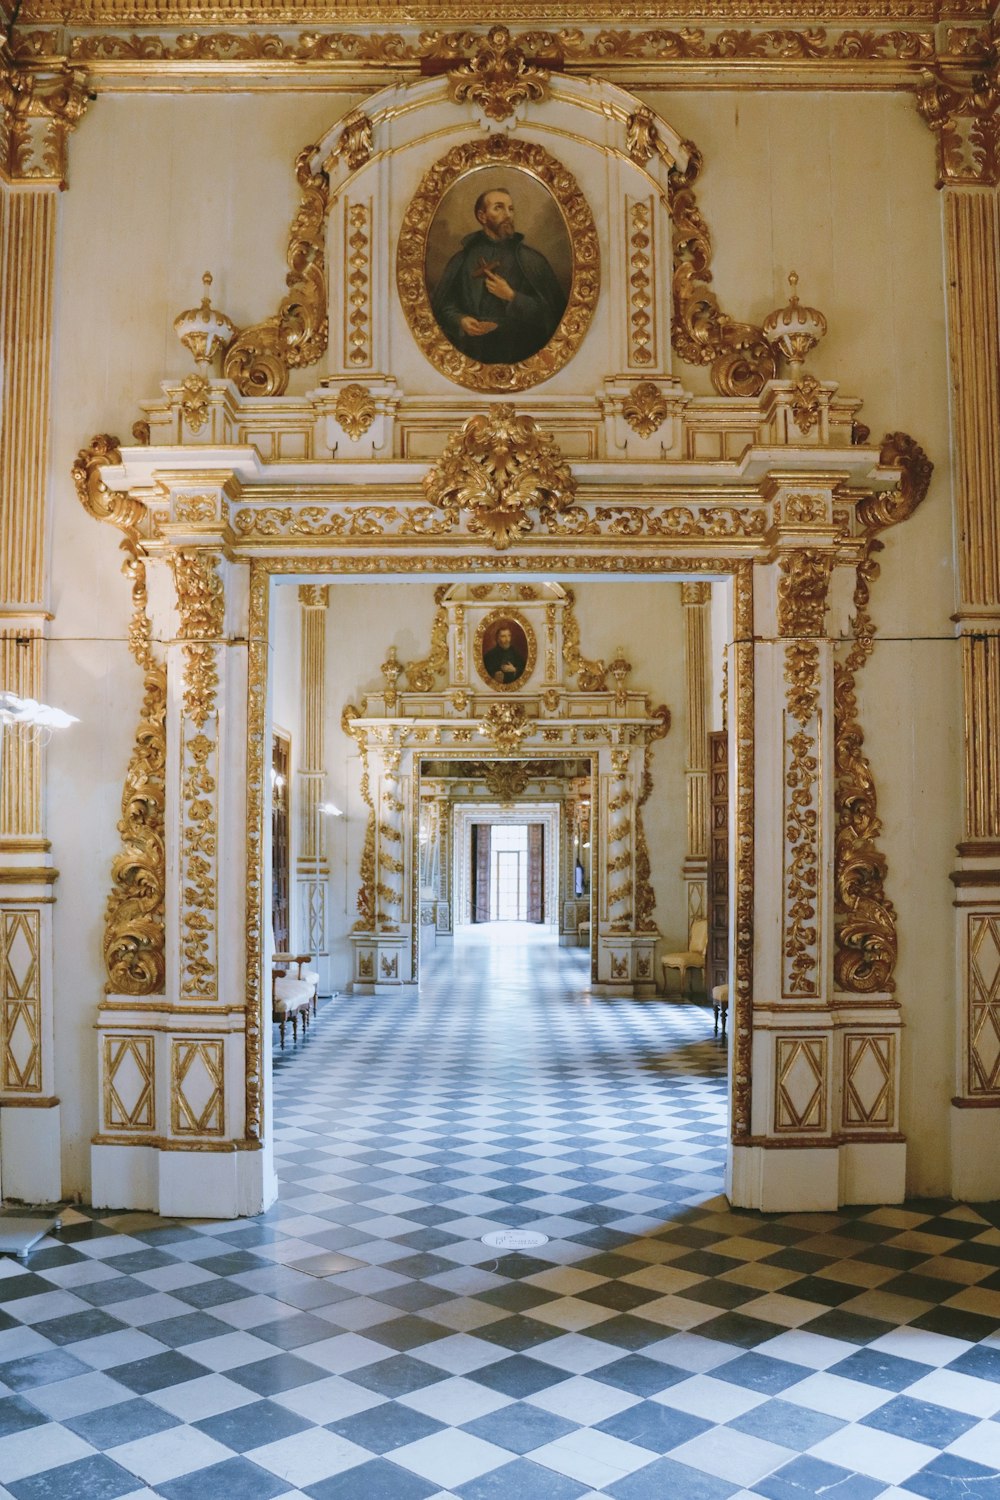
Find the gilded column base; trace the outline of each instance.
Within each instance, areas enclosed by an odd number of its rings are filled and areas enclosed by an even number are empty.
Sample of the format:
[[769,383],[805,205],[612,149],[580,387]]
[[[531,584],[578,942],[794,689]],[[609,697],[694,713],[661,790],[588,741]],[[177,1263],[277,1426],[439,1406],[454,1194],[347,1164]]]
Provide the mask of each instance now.
[[[277,1195],[273,1167],[259,1140],[248,1139],[244,1127],[244,1082],[246,1071],[246,1017],[242,1007],[176,1005],[111,994],[100,1004],[97,1021],[100,1127],[91,1144],[91,1201],[95,1206],[149,1210],[166,1216],[230,1218],[263,1212]],[[262,1066],[270,1069],[270,1024],[262,1028],[265,1042]]]
[[591,986],[592,993],[601,997],[623,997],[648,998],[656,995],[654,959],[658,933],[620,933],[603,932],[598,935],[597,948],[597,979]]
[[397,932],[360,932],[352,934],[353,960],[351,991],[356,994],[374,995],[395,993],[402,988],[414,985],[411,967],[411,933],[408,923]]

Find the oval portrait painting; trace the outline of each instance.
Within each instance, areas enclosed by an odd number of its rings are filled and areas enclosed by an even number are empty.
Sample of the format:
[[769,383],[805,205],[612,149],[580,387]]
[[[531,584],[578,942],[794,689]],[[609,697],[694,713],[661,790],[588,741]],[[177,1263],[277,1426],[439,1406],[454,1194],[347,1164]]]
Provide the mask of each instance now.
[[596,226],[589,205],[571,173],[538,143],[493,136],[454,147],[425,174],[404,217],[397,252],[397,285],[403,310],[420,349],[437,370],[468,388],[497,392],[523,390],[552,376],[574,355],[588,329],[597,303],[600,261]]
[[468,358],[490,365],[520,363],[539,353],[552,338],[565,312],[572,283],[572,248],[567,227],[555,200],[542,183],[527,173],[511,166],[478,168],[465,174],[443,196],[427,236],[426,279],[434,317],[451,344]]
[[477,630],[474,657],[479,676],[493,687],[501,690],[518,688],[530,677],[535,664],[536,648],[534,633],[524,618],[515,612],[499,610],[489,613]]

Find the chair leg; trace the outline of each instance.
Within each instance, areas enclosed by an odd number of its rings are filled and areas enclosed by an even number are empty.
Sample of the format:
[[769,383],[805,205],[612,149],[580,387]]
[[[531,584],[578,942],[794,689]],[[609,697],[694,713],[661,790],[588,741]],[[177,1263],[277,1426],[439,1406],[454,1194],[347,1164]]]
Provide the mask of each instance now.
[[719,1028],[719,1018],[720,1008],[717,1003],[713,1003],[714,1021],[714,1034],[718,1036]]
[[291,1017],[293,1029],[293,1042],[297,1043],[298,1015],[297,1011],[292,1011]]
[[726,1034],[726,1028],[728,1013],[728,1005],[721,1008],[721,1027],[723,1038]]
[[280,1049],[284,1051],[285,1041],[285,1037],[286,1019],[283,1015],[279,1022]]

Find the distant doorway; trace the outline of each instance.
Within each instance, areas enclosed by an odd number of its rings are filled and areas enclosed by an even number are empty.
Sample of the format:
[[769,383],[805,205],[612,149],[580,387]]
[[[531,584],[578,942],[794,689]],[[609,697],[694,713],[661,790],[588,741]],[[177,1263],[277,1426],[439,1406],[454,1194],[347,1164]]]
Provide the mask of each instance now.
[[472,923],[525,922],[539,924],[544,921],[545,868],[544,850],[545,830],[541,823],[501,823],[484,822],[471,824]]

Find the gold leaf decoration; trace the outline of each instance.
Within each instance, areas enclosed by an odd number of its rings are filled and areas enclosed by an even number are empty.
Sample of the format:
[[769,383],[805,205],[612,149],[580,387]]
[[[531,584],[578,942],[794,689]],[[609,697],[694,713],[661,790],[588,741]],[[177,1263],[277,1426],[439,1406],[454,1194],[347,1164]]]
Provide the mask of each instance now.
[[479,724],[480,732],[487,737],[501,754],[507,755],[517,750],[522,740],[530,731],[531,726],[521,705],[508,701],[490,705],[486,710]]
[[622,412],[624,419],[630,428],[643,438],[651,436],[665,421],[670,411],[669,403],[653,381],[642,381],[633,386],[623,403]]
[[901,479],[898,489],[865,495],[856,505],[856,514],[862,526],[872,534],[908,519],[926,498],[934,466],[916,440],[902,432],[886,434],[882,442],[879,459],[881,466],[901,468]]
[[452,71],[450,79],[450,96],[455,103],[469,102],[481,109],[488,118],[500,122],[509,118],[523,104],[545,100],[548,94],[548,71],[528,63],[522,50],[512,43],[510,33],[504,25],[492,27],[470,62],[462,63]]
[[518,415],[513,407],[504,402],[468,419],[424,478],[423,487],[429,503],[452,513],[467,512],[469,532],[487,538],[497,550],[505,550],[533,530],[532,509],[543,521],[569,505],[576,490],[575,479],[551,436],[543,432],[529,415]]
[[283,394],[287,387],[290,369],[316,364],[327,348],[328,332],[324,237],[329,203],[329,178],[324,169],[314,173],[310,166],[318,148],[308,145],[296,158],[296,176],[303,194],[289,235],[287,291],[277,314],[238,334],[227,350],[224,362],[224,376],[234,381],[242,395],[271,396]]
[[779,635],[786,637],[795,636],[817,636],[823,633],[832,560],[830,556],[815,548],[803,548],[782,555],[779,566],[777,618]]
[[686,142],[690,160],[685,171],[674,168],[669,177],[669,198],[674,256],[672,340],[675,351],[682,360],[693,365],[709,365],[712,382],[716,390],[724,396],[757,396],[776,373],[776,358],[760,327],[737,321],[721,311],[717,298],[710,287],[712,248],[710,232],[695,199],[693,185],[701,169],[702,157],[693,143]]
[[882,544],[873,540],[857,571],[855,593],[854,642],[845,661],[834,664],[835,780],[836,835],[835,842],[834,928],[835,936],[834,972],[837,988],[852,993],[893,992],[898,947],[895,907],[885,891],[887,861],[875,842],[883,828],[877,813],[876,789],[871,767],[864,753],[864,734],[858,716],[855,678],[873,651],[874,623],[869,612],[870,588],[880,569],[873,554]]
[[378,412],[370,390],[357,383],[352,383],[340,389],[334,411],[335,419],[353,441],[359,440],[372,425]]

